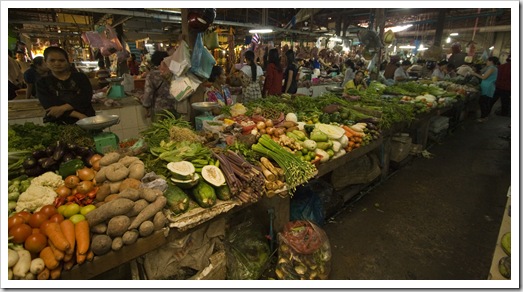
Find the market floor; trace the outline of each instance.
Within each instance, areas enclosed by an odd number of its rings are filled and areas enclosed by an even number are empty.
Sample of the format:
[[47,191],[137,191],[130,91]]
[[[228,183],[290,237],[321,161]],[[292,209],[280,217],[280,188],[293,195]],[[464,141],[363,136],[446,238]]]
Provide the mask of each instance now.
[[494,111],[486,123],[477,123],[472,117],[463,121],[440,143],[429,146],[427,150],[435,156],[430,159],[416,158],[357,200],[347,202],[344,208],[329,220],[323,227],[329,238],[332,250],[332,266],[329,278],[333,280],[482,280],[488,278],[493,254],[507,198],[511,171],[510,140],[505,137],[510,135],[510,118],[494,115]]

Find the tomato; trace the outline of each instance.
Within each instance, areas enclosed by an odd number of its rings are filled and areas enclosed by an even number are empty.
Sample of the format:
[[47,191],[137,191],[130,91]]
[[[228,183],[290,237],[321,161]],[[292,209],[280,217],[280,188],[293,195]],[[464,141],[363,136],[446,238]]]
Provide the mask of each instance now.
[[46,230],[45,232],[46,227],[52,222],[49,220],[44,221],[42,224],[41,223],[39,230],[40,228],[40,233],[44,234],[45,236],[46,234]]
[[43,213],[49,218],[55,214],[57,214],[57,208],[55,206],[51,205],[45,205],[39,210]]
[[43,213],[40,211],[39,211],[32,214],[28,222],[29,225],[33,228],[39,228],[42,223],[48,219],[47,215]]
[[28,225],[24,223],[24,224],[17,225],[8,230],[8,234],[11,238],[12,235],[12,241],[19,244],[24,243],[28,236],[32,234],[32,228]]
[[13,215],[22,216],[23,219],[24,217],[24,223],[27,223],[32,214],[30,212],[26,211],[21,211],[16,213]]
[[61,214],[57,214],[59,213],[52,215],[49,219],[48,221],[53,222],[59,223],[63,221],[64,220],[64,216]]
[[15,215],[10,216],[8,219],[8,230],[12,228],[11,227],[25,223],[25,219],[21,216],[19,216],[15,214]]
[[28,236],[24,242],[24,248],[30,252],[34,253],[38,253],[44,248],[47,246],[47,237],[41,233],[36,233]]

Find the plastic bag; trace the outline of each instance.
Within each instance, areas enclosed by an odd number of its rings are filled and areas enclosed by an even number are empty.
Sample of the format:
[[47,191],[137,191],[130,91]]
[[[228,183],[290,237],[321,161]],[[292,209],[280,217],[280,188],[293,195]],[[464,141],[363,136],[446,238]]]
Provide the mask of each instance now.
[[186,42],[182,40],[180,44],[173,54],[169,56],[164,59],[170,70],[176,77],[180,77],[186,73],[190,69],[191,65],[191,58],[189,46]]
[[184,100],[194,93],[198,87],[201,82],[197,77],[191,74],[186,74],[186,76],[179,77],[171,81],[170,91],[172,98],[180,102]]
[[219,48],[220,48],[219,43],[218,35],[216,32],[212,31],[206,31],[204,34],[204,44],[208,49],[213,50]]
[[270,246],[261,229],[256,227],[250,220],[241,223],[230,229],[226,239],[227,267],[227,280],[257,280],[263,274],[270,256]]
[[191,58],[191,62],[192,66],[190,71],[196,75],[203,78],[208,79],[212,70],[212,68],[216,63],[216,61],[212,55],[205,47],[203,43],[203,33],[198,33],[196,39]]
[[134,90],[134,79],[130,74],[126,73],[125,73],[121,76],[124,78],[121,84],[124,88],[124,91],[127,92]]
[[312,221],[320,226],[324,224],[325,218],[325,213],[322,202],[319,196],[312,189],[309,183],[308,184],[298,187],[291,201],[290,206],[290,221],[299,220],[307,220]]
[[275,272],[279,279],[290,280],[312,280],[319,279],[324,280],[328,279],[331,267],[331,250],[329,241],[327,236],[323,230],[311,221],[289,221],[284,227],[283,231],[278,234],[279,245],[278,252],[278,261]]

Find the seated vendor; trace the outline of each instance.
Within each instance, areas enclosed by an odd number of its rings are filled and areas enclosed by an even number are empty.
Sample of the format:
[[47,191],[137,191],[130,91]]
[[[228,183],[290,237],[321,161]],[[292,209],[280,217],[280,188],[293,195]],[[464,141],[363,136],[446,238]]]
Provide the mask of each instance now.
[[230,91],[226,83],[227,76],[222,66],[214,66],[209,77],[208,81],[211,82],[210,86],[205,93],[205,97],[206,101],[213,102],[218,102],[222,106],[227,105],[231,105],[233,102]]
[[351,89],[359,90],[363,90],[367,89],[367,85],[365,81],[364,80],[364,75],[363,71],[356,71],[354,79],[350,80],[345,84],[344,89],[344,93],[348,93]]

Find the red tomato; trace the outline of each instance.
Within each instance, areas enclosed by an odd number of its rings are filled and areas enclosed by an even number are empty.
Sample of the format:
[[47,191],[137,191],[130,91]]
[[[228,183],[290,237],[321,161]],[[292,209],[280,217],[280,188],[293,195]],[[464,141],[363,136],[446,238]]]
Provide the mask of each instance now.
[[21,216],[13,215],[8,218],[8,230],[17,225],[19,225],[25,223],[25,219]]
[[55,206],[51,205],[44,205],[40,210],[43,214],[47,215],[48,219],[49,218],[55,214],[57,214],[57,208]]
[[28,224],[33,228],[39,228],[42,223],[48,219],[47,215],[39,211],[34,213],[33,213],[29,219]]
[[15,226],[10,229],[9,229],[8,233],[9,237],[13,236],[12,240],[14,243],[18,243],[19,244],[24,243],[28,236],[32,234],[32,229],[29,225],[25,224],[21,224]]
[[24,248],[30,252],[33,253],[39,253],[43,248],[47,246],[47,237],[44,235],[40,233],[34,233],[36,234],[32,234],[27,237],[24,243]]
[[13,215],[22,216],[20,217],[24,218],[24,223],[27,223],[32,214],[30,212],[26,211],[21,211],[16,213]]
[[44,234],[45,236],[46,234],[46,230],[45,232],[46,227],[52,222],[49,220],[44,221],[42,224],[41,223],[39,230],[40,228],[40,233]]
[[49,218],[49,220],[47,221],[59,223],[61,222],[65,219],[63,215],[61,214],[57,213],[53,215]]

